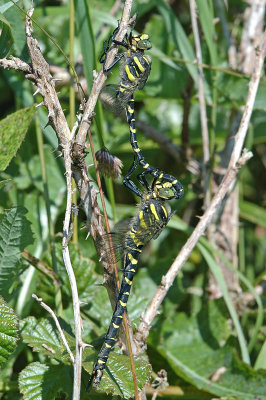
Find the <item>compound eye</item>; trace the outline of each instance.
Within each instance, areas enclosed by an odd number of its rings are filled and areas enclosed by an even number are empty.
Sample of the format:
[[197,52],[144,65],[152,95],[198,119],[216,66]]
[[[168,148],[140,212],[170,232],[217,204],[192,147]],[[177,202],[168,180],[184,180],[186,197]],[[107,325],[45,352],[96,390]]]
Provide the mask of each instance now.
[[159,190],[158,188],[159,197],[161,197],[163,199],[169,200],[174,198],[175,196],[175,190],[174,192],[173,188],[160,188]]
[[152,46],[150,40],[144,39],[142,41],[141,39],[138,43],[138,48],[143,50],[147,50],[151,48]]

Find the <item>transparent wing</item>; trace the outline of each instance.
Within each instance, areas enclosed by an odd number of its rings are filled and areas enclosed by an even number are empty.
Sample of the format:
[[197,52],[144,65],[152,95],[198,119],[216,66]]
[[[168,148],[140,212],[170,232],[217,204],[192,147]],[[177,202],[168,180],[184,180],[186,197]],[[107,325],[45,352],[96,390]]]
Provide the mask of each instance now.
[[118,85],[110,84],[111,85],[106,85],[102,90],[100,94],[100,99],[105,109],[106,109],[111,112],[112,112],[116,115],[120,115],[121,113],[125,113],[126,116],[126,114],[125,107],[130,98],[131,94],[131,93],[124,98],[117,98],[117,92],[119,88],[119,86]]
[[125,253],[125,240],[126,236],[130,229],[132,218],[128,218],[119,222],[115,225],[114,229],[109,235],[108,233],[99,237],[95,244],[98,254],[102,254],[104,248],[104,254],[101,258],[110,263],[120,262]]
[[141,221],[139,218],[139,212],[137,215],[133,220],[131,226],[134,228],[136,240],[144,246],[152,239],[154,239],[158,237],[165,225],[163,221],[157,220],[155,218],[151,212],[149,213],[145,212],[143,216]]
[[121,261],[122,258],[124,254],[125,248],[125,239],[124,235],[117,233],[109,233],[111,234],[106,234],[99,237],[95,243],[95,246],[97,250],[98,254],[103,254],[100,261],[105,261],[111,264]]

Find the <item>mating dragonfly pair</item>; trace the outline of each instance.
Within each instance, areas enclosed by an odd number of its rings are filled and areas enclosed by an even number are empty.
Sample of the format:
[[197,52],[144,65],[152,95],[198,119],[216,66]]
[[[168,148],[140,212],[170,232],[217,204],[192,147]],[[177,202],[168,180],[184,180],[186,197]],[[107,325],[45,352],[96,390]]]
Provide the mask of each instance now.
[[[121,66],[120,81],[119,85],[108,85],[104,90],[110,99],[109,106],[116,114],[126,109],[131,144],[134,154],[134,160],[129,170],[123,180],[124,185],[142,199],[138,211],[132,220],[129,228],[124,238],[123,265],[123,277],[114,312],[103,344],[94,366],[88,387],[92,384],[97,387],[101,380],[110,352],[115,344],[130,292],[133,278],[136,272],[138,263],[143,247],[152,239],[157,238],[173,214],[166,200],[177,199],[183,196],[183,188],[180,182],[174,177],[148,164],[145,160],[137,141],[134,106],[134,92],[138,89],[142,89],[147,81],[151,68],[151,58],[143,53],[151,48],[151,43],[148,34],[133,35],[133,27],[122,42],[115,39],[119,25],[104,46],[104,52],[99,60],[103,65],[103,70],[106,74],[121,60]],[[112,45],[122,46],[126,51],[119,53],[114,61],[110,66],[106,67],[107,54]],[[144,170],[137,177],[139,183],[144,189],[143,193],[130,178],[139,165]],[[153,178],[150,186],[148,182],[147,175]]]

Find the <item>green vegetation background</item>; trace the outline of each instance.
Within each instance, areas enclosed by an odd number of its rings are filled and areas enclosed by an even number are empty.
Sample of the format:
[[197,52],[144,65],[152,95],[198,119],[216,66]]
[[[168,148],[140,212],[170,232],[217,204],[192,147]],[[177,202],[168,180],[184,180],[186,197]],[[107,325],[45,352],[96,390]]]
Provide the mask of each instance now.
[[[0,399],[71,399],[72,368],[56,331],[46,312],[30,297],[34,292],[58,313],[70,344],[74,347],[72,304],[68,279],[63,265],[60,247],[65,204],[65,184],[63,162],[51,152],[57,147],[56,135],[51,127],[44,128],[48,120],[45,107],[39,107],[31,123],[35,108],[30,106],[35,102],[41,102],[41,96],[33,97],[33,88],[21,73],[0,69],[0,100],[1,180],[9,180],[0,186],[0,292],[7,303],[1,300],[0,339],[0,364],[2,368],[0,382]],[[240,332],[232,323],[232,305],[211,245],[206,238],[202,238],[170,289],[150,332],[147,354],[154,374],[163,368],[167,371],[172,394],[164,394],[161,399],[210,399],[216,397],[227,399],[266,399],[265,374],[261,368],[266,368],[265,327],[263,323],[264,297],[236,309],[236,317],[240,324]],[[153,47],[149,53],[152,58],[152,71],[144,90],[136,94],[136,118],[159,131],[175,146],[181,157],[177,160],[152,140],[139,133],[139,143],[149,163],[178,177],[186,190],[182,200],[170,202],[176,213],[170,223],[157,240],[150,243],[143,253],[128,308],[133,327],[139,324],[141,314],[149,303],[159,283],[202,214],[202,191],[199,177],[188,171],[181,138],[184,102],[188,89],[192,87],[188,142],[194,159],[202,160],[202,144],[194,49],[188,1],[174,1],[169,5],[161,0],[139,0],[134,2],[133,12],[138,12],[136,30],[150,34]],[[255,154],[238,176],[240,218],[237,274],[243,291],[239,296],[252,291],[265,280],[266,219],[265,204],[266,82],[263,78],[259,89],[245,146]],[[86,239],[87,231],[78,229],[78,247],[71,246],[71,257],[78,283],[80,299],[86,303],[82,308],[84,342],[95,344],[96,350],[85,351],[82,398],[101,399],[120,397],[129,398],[134,394],[128,358],[120,355],[117,347],[108,364],[109,368],[97,393],[85,393],[85,386],[96,355],[110,320],[111,310],[105,288],[101,286],[101,272],[92,240]],[[216,10],[212,1],[198,1],[199,23],[203,28],[201,44],[204,64],[215,66],[214,70],[204,69],[208,118],[213,154],[213,168],[218,165],[228,132],[232,129],[232,121],[245,103],[249,78],[232,74],[228,67],[227,45],[219,22],[213,25]],[[107,0],[75,1],[76,25],[74,56],[76,70],[87,79],[87,86],[91,87],[93,69],[100,70],[98,59],[102,51],[103,43],[117,25],[120,14],[110,17],[113,1]],[[129,143],[127,124],[98,106],[96,120],[92,126],[95,150],[100,149],[103,141],[110,152],[123,160],[123,176],[132,162],[132,151]],[[8,1],[0,0],[1,23],[0,56],[15,55],[29,62],[24,33],[24,15]],[[69,1],[35,1],[34,18],[60,45],[68,56],[70,51],[69,30]],[[134,215],[137,200],[122,186],[122,178],[112,183],[116,202],[112,201],[110,181],[106,181],[105,191],[108,214],[112,222]],[[45,58],[52,64],[69,70],[66,60],[50,40],[35,26],[34,35],[38,40]],[[245,11],[246,3],[240,0],[229,0],[229,10],[224,12],[230,30],[234,29],[237,41],[241,38],[242,26],[235,19]],[[26,246],[27,251],[46,263],[49,268],[57,264],[56,280],[51,272],[45,274],[19,256]],[[211,269],[226,300],[209,301],[208,280]],[[140,386],[149,380],[150,371],[146,358],[135,363]],[[60,89],[59,97],[69,121],[69,84]],[[108,77],[108,83],[117,83],[119,67]],[[79,215],[79,228],[83,226],[86,218],[81,211]],[[27,9],[31,2],[26,0],[17,3]],[[226,367],[217,379],[212,378],[221,367]],[[46,167],[47,187],[42,174],[42,166]],[[94,167],[88,172],[95,181]],[[90,151],[85,161],[92,164]],[[50,256],[54,240],[55,252]],[[19,319],[19,340],[16,326]],[[21,109],[21,114],[10,115]],[[11,152],[15,155],[9,164]],[[101,31],[104,22],[108,26]]]

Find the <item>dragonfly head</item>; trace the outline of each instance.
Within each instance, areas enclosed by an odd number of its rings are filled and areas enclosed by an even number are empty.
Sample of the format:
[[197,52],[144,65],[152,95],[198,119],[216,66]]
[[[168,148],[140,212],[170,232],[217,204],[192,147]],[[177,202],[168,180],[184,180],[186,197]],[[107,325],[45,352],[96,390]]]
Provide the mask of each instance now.
[[150,39],[148,34],[141,34],[139,35],[132,35],[131,40],[131,47],[139,50],[149,50],[152,46]]
[[183,187],[181,183],[175,178],[169,175],[168,175],[167,179],[165,178],[160,178],[156,179],[155,183],[153,188],[156,193],[158,197],[164,200],[178,199],[182,197],[184,193]]

